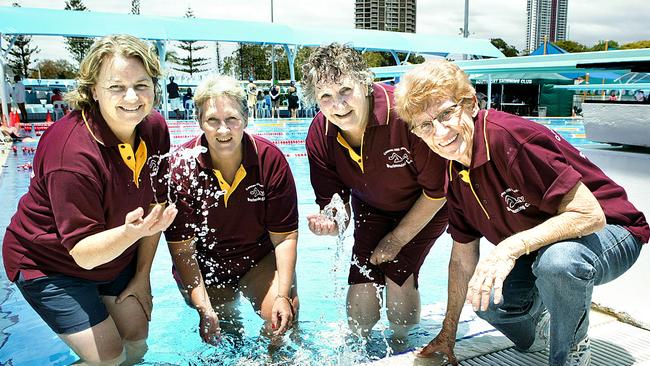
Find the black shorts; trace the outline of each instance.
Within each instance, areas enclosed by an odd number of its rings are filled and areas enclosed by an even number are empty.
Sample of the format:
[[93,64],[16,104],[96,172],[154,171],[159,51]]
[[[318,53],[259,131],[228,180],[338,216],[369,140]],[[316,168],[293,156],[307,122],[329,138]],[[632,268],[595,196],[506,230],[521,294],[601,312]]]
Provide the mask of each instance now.
[[26,281],[20,273],[15,283],[23,295],[25,299],[54,332],[58,334],[73,334],[90,328],[104,321],[109,314],[100,296],[118,296],[127,286],[135,273],[135,261],[134,261],[112,281],[94,281],[56,274]]

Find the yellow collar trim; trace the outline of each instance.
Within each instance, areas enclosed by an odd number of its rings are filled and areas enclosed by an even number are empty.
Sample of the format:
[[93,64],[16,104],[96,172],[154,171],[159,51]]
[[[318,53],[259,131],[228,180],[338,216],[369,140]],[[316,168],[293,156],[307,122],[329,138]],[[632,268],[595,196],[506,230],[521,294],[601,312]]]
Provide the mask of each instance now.
[[216,169],[213,169],[213,172],[217,178],[219,185],[221,190],[226,192],[224,196],[224,204],[227,209],[228,200],[231,195],[246,176],[247,173],[243,165],[240,165],[235,175],[232,185],[227,182],[220,171]]
[[139,176],[146,162],[148,157],[146,143],[141,139],[137,150],[134,155],[132,145],[124,143],[118,145],[119,152],[124,162],[129,168],[133,173],[133,181],[135,185],[139,188]]
[[464,169],[460,171],[459,170],[459,175],[462,181],[469,185],[470,188],[477,202],[486,216],[489,221],[490,217],[485,207],[484,207],[474,189],[473,183],[472,185],[470,174],[471,170],[471,169],[467,168],[469,169]]
[[337,140],[343,147],[347,149],[349,155],[353,161],[358,164],[362,172],[364,172],[363,160],[362,155],[363,157],[363,140],[365,133],[362,135],[361,146],[361,155],[357,154],[341,134],[341,132],[337,133]]
[[81,111],[82,115],[82,118],[84,122],[86,127],[93,138],[94,139],[99,143],[102,145],[105,145],[102,141],[97,138],[90,127],[86,117],[85,115],[85,111],[83,110]]
[[490,161],[490,150],[487,135],[487,118],[489,111],[490,110],[486,110],[484,117],[483,126],[484,132],[483,130],[485,144],[486,148],[487,158],[488,161]]

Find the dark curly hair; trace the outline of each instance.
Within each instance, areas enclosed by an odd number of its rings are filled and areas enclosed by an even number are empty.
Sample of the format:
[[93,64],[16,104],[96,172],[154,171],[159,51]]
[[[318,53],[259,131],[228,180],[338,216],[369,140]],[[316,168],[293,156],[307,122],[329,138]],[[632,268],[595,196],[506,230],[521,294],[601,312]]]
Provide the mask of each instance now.
[[302,65],[303,77],[301,83],[304,97],[309,102],[316,103],[316,89],[317,85],[322,83],[337,82],[343,78],[348,77],[365,85],[371,86],[375,75],[369,70],[367,64],[359,52],[349,46],[335,43],[329,45],[316,48],[311,54],[306,62]]

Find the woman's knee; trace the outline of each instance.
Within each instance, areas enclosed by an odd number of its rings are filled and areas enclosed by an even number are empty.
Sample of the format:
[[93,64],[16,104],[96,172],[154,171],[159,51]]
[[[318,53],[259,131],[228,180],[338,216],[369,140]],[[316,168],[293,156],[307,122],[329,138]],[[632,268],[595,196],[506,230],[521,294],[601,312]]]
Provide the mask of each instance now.
[[537,283],[541,282],[553,283],[564,279],[571,280],[575,279],[582,280],[591,280],[595,274],[595,269],[592,263],[591,253],[579,242],[561,242],[550,245],[542,251],[533,265],[533,272],[537,279]]

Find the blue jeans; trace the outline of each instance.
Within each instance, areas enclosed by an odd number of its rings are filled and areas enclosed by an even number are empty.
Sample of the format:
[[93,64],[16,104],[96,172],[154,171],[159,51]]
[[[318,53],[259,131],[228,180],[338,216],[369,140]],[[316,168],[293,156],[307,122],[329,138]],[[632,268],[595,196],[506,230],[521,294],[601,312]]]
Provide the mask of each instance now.
[[615,225],[607,225],[603,230],[584,237],[555,243],[518,259],[513,269],[504,282],[503,289],[503,300],[501,304],[491,303],[488,310],[484,312],[477,312],[478,316],[487,321],[509,338],[519,350],[527,350],[535,339],[535,328],[545,307],[550,315],[550,342],[549,365],[565,365],[569,350],[587,335],[593,286],[606,283],[618,277],[630,268],[638,258],[642,246],[639,240],[623,227]]

